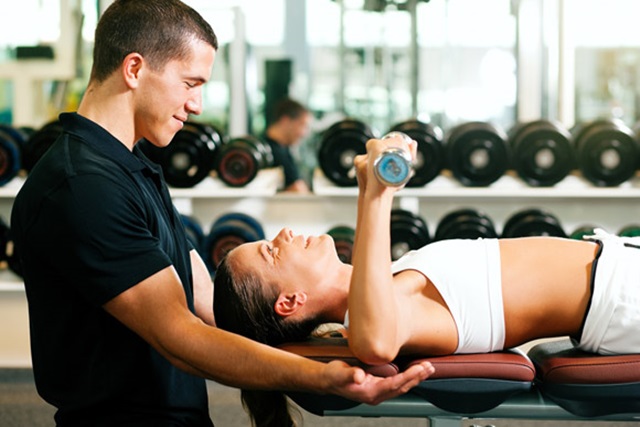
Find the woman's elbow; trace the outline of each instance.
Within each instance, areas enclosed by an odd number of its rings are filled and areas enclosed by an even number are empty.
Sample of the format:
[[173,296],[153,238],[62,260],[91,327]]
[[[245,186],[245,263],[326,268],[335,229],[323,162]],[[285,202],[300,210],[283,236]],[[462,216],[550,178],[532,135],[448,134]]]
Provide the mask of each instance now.
[[349,347],[358,360],[368,365],[380,365],[392,362],[398,356],[398,349],[396,346],[382,340],[360,339],[361,340],[349,338]]

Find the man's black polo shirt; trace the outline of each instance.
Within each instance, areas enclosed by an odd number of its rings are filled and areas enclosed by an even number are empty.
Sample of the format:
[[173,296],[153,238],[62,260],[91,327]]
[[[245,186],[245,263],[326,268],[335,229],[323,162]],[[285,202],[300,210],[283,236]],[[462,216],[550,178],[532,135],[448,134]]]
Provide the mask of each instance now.
[[292,154],[289,147],[280,144],[276,141],[269,137],[265,133],[263,136],[263,140],[267,142],[270,146],[274,157],[274,166],[281,166],[284,174],[284,180],[283,189],[285,189],[291,185],[296,181],[300,179],[300,175],[298,167]]
[[174,266],[183,284],[190,309],[194,311],[189,253],[191,248],[178,214],[174,208],[159,168],[148,161],[137,148],[132,152],[100,126],[74,113],[66,113],[59,116],[65,131],[32,170],[14,202],[11,221],[16,250],[21,260],[29,308],[32,359],[37,388],[43,398],[59,409],[55,417],[60,425],[110,425],[127,426],[210,425],[205,381],[178,370],[140,338],[101,308],[104,303],[169,265]]

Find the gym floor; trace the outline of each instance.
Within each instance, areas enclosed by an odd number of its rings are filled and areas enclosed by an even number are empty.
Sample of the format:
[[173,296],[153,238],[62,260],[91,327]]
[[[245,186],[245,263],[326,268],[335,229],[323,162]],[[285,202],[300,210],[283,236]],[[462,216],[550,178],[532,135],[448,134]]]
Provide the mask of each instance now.
[[[0,369],[0,427],[54,427],[53,417],[54,409],[43,401],[36,392],[31,371],[27,369]],[[248,418],[240,404],[239,391],[212,382],[208,382],[212,418],[216,427],[251,427]],[[383,418],[319,417],[302,411],[303,427],[333,427],[337,425],[347,427],[428,427],[428,421],[421,419],[399,418]],[[595,422],[569,421],[565,422],[476,419],[461,422],[461,427],[478,426],[513,427],[629,427],[639,425],[631,422]]]

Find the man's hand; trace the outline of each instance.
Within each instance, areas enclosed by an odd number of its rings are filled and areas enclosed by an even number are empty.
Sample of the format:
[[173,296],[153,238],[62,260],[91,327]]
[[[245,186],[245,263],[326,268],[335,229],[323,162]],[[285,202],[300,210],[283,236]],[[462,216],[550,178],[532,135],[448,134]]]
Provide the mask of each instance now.
[[352,367],[341,361],[333,361],[326,365],[326,374],[329,381],[329,392],[353,400],[372,405],[376,405],[386,400],[406,393],[421,382],[429,377],[435,370],[431,364],[426,362],[412,366],[408,369],[393,376],[382,378],[367,373],[360,368]]

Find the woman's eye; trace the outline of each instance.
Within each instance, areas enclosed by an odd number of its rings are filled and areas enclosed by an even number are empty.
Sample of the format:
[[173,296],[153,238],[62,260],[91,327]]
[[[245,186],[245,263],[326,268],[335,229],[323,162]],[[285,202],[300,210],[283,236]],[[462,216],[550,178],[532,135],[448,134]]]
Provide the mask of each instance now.
[[273,254],[273,247],[269,246],[267,246],[267,250],[272,256]]

